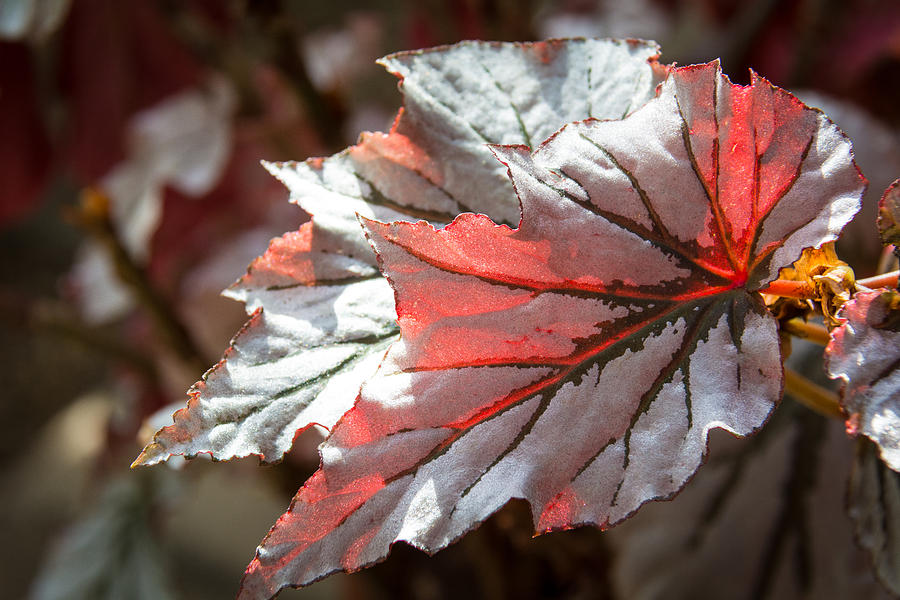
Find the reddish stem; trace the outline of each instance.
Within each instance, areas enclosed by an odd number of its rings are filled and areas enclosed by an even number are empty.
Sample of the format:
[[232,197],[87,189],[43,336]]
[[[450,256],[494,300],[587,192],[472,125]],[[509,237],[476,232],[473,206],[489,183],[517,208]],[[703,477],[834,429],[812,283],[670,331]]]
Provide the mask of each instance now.
[[863,279],[857,280],[856,284],[872,289],[886,287],[896,288],[898,285],[898,274],[900,271],[895,271],[887,273]]
[[769,284],[766,288],[759,290],[761,293],[778,296],[802,299],[812,299],[816,298],[815,290],[805,282],[786,280],[775,280]]

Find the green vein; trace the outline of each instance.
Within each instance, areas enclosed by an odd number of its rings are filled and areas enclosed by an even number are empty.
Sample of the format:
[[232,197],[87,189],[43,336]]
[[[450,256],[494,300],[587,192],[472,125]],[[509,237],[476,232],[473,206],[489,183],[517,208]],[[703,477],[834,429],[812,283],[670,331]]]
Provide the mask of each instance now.
[[665,226],[655,209],[648,195],[633,174],[621,164],[619,160],[607,149],[603,146],[583,133],[579,133],[580,137],[593,146],[604,155],[605,158],[629,180],[630,184],[640,198],[652,221],[655,227],[659,232],[661,236],[671,244],[674,240],[674,238]]
[[[370,347],[355,352],[329,369],[270,395],[265,398],[267,402],[264,406],[254,405],[238,413],[227,422],[241,423],[256,413],[264,412],[275,402],[303,390],[312,390],[312,396],[304,402],[298,402],[292,405],[298,414],[307,407],[316,399],[318,394],[330,378],[356,364],[370,354],[388,346],[396,339],[388,338],[388,343],[374,344]],[[313,388],[320,386],[318,390]]]
[[512,110],[525,143],[531,148],[533,145],[532,139],[526,127],[519,109],[513,101],[510,93],[501,86],[499,82],[484,63],[479,60],[479,65],[493,82],[495,86],[507,99],[509,105]]
[[375,272],[363,275],[331,279],[316,279],[313,283],[297,282],[289,284],[267,286],[265,291],[280,291],[293,289],[301,287],[336,287],[350,285],[354,283],[378,279],[382,277],[381,273],[376,269],[373,268]]
[[477,127],[472,123],[460,117],[449,104],[434,95],[423,87],[419,87],[425,95],[449,113],[450,117],[449,121],[452,122],[454,121],[462,123],[486,143],[489,144],[496,143],[496,140],[493,140],[487,136]]
[[[549,407],[556,393],[565,381],[561,381],[540,392],[541,400],[527,422],[518,432],[516,436],[504,450],[499,453],[487,467],[460,493],[459,498],[454,505],[454,511],[459,501],[466,497],[469,493],[489,472],[518,447],[531,432],[540,418],[546,411]],[[535,394],[532,398],[539,394]]]
[[311,350],[327,349],[340,347],[348,345],[374,345],[379,343],[384,340],[392,338],[399,335],[399,326],[394,322],[384,332],[355,338],[338,340],[330,343],[325,343],[308,346],[303,346],[293,351],[273,359],[251,362],[246,362],[247,366],[251,368],[265,366],[283,360],[299,356]]
[[[357,172],[353,171],[353,175],[368,186],[371,190],[371,194],[359,199],[374,205],[383,206],[410,216],[437,222],[451,222],[457,215],[424,209],[419,209],[408,205],[402,204],[386,196],[380,190],[373,182]],[[453,198],[448,196],[452,200],[456,202]]]
[[[440,192],[459,207],[458,212],[479,212],[461,201],[450,192],[427,176],[424,172],[417,168],[404,165],[398,165],[413,173],[427,184]],[[379,152],[379,154],[388,160],[394,162],[391,158],[384,155]],[[374,186],[371,182],[367,181],[368,184],[374,188]],[[361,177],[355,171],[356,177]]]

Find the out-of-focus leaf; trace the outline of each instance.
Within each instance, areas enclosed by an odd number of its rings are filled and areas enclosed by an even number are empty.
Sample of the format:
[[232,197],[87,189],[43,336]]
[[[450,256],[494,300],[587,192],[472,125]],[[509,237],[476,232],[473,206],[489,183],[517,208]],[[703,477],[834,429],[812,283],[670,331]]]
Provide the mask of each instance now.
[[[558,3],[548,4],[541,18],[535,25],[538,29],[538,36],[542,38],[571,37],[597,37],[601,36],[622,37],[639,37],[655,39],[670,39],[674,41],[679,34],[672,31],[675,19],[665,10],[661,4],[652,0],[632,0],[628,2],[602,2],[580,5],[576,3]],[[692,23],[704,24],[698,16]]]
[[[110,171],[99,183],[110,199],[111,219],[122,244],[137,261],[147,261],[150,240],[162,217],[164,186],[170,186],[188,196],[199,196],[209,191],[218,180],[231,150],[231,118],[234,106],[234,94],[227,81],[212,78],[206,87],[182,92],[145,111],[136,114],[129,126],[129,150],[127,158]],[[88,246],[74,268],[74,279],[80,291],[82,309],[87,319],[93,322],[102,322],[119,316],[131,306],[131,297],[116,276],[108,255],[98,248]]]
[[508,169],[523,209],[518,230],[496,224],[484,215],[463,214],[441,231],[426,222],[364,223],[396,298],[401,337],[321,448],[322,464],[264,540],[244,577],[241,598],[268,598],[286,586],[307,584],[335,571],[358,569],[383,559],[394,541],[405,541],[430,553],[442,549],[515,497],[529,500],[537,533],[589,523],[609,528],[648,501],[675,495],[702,462],[709,430],[717,427],[746,436],[761,426],[780,397],[782,372],[776,323],[757,293],[806,248],[833,240],[858,209],[865,184],[852,159],[849,142],[825,116],[755,75],[751,87],[733,86],[714,63],[672,70],[658,97],[623,120],[574,122],[552,136],[533,153],[526,146],[495,146],[494,151]]
[[877,225],[883,244],[887,245],[891,244],[895,246],[895,254],[900,255],[900,179],[897,179],[887,188],[879,203],[879,212],[877,220]]
[[136,259],[145,260],[150,239],[161,218],[162,187],[168,185],[188,196],[199,196],[208,192],[218,181],[231,149],[231,118],[235,103],[234,92],[225,80],[212,78],[205,87],[189,90],[173,96],[147,110],[136,114],[128,126],[129,156],[101,180],[100,185],[111,198],[112,219],[124,244]]
[[844,380],[842,405],[847,414],[848,433],[861,433],[871,439],[879,448],[881,458],[895,471],[900,471],[900,294],[893,289],[857,293],[853,300],[845,304],[839,316],[847,322],[832,331],[832,340],[826,349],[828,376]]
[[36,579],[31,594],[32,600],[119,600],[125,598],[136,600],[166,600],[174,597],[151,524],[151,511],[155,496],[147,478],[130,477],[112,483],[105,491],[96,508],[84,519],[67,532]]
[[865,438],[860,438],[853,472],[850,479],[847,505],[847,512],[854,524],[856,537],[860,546],[869,553],[877,576],[883,585],[894,594],[900,596],[900,476],[879,459],[877,446]]
[[864,554],[854,547],[852,528],[844,509],[845,484],[851,464],[852,446],[838,422],[827,422],[795,403],[784,402],[764,429],[751,440],[731,440],[719,435],[711,438],[711,458],[682,493],[671,502],[649,505],[633,518],[606,534],[616,557],[612,574],[617,596],[631,600],[713,600],[725,597],[737,600],[792,600],[811,597],[818,600],[885,599],[889,596],[877,584]]
[[41,41],[54,32],[61,24],[68,11],[71,0],[4,0],[0,5],[0,39],[15,40],[30,39],[36,41]]
[[194,455],[205,452],[220,460],[257,454],[263,461],[278,461],[289,448],[297,432],[314,424],[331,427],[352,404],[362,381],[374,372],[385,351],[398,334],[393,292],[377,270],[375,257],[360,230],[356,214],[383,220],[427,219],[443,224],[465,210],[477,210],[509,223],[518,222],[519,210],[504,167],[491,156],[487,143],[537,143],[569,121],[587,118],[619,118],[652,97],[662,71],[655,61],[659,49],[650,42],[595,40],[561,40],[531,44],[466,42],[450,47],[391,55],[380,62],[400,78],[405,104],[390,133],[365,133],[358,144],[332,157],[297,163],[270,164],[267,168],[289,188],[292,200],[313,216],[311,222],[275,241],[226,294],[245,303],[253,315],[222,360],[192,390],[188,407],[175,415],[174,425],[161,430],[135,463],[152,465],[174,454]]
[[311,81],[316,88],[326,93],[346,92],[365,70],[371,68],[371,62],[381,54],[377,49],[382,43],[383,27],[378,15],[371,13],[351,13],[346,18],[342,28],[335,30],[323,30],[313,31],[302,39],[303,59]]

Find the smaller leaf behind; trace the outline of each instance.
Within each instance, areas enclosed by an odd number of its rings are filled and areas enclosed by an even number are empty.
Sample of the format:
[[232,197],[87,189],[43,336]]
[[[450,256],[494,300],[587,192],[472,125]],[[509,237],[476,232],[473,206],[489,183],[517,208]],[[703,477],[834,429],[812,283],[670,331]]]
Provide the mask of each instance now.
[[152,527],[153,503],[159,500],[159,478],[143,474],[111,482],[89,514],[66,532],[35,580],[30,597],[34,600],[116,600],[124,598],[136,600],[170,600],[176,597],[169,580],[164,558]]
[[735,440],[712,434],[710,459],[680,495],[670,502],[647,505],[636,516],[607,533],[616,557],[612,573],[618,597],[633,600],[774,600],[813,598],[817,600],[887,600],[890,596],[880,588],[867,564],[865,554],[854,546],[852,526],[846,515],[845,496],[853,445],[838,422],[826,421],[795,402],[783,402],[761,432],[751,440]]
[[847,414],[847,428],[849,433],[861,433],[871,439],[878,446],[881,458],[895,471],[900,471],[900,293],[894,290],[878,290],[858,293],[844,306],[839,315],[845,323],[832,331],[832,340],[826,348],[827,371],[830,377],[844,380],[842,405]]

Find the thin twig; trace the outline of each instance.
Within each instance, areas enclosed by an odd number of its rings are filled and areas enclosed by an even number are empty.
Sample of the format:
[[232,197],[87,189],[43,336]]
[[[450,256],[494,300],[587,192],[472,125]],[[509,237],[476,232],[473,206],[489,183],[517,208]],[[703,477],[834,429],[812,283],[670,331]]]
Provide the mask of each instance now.
[[201,374],[213,361],[206,360],[189,332],[172,308],[151,283],[144,269],[134,261],[122,243],[111,221],[109,210],[109,200],[100,190],[88,189],[83,192],[79,209],[72,215],[75,222],[79,225],[98,243],[103,247],[112,261],[118,277],[121,282],[128,286],[140,305],[149,315],[167,343],[182,361]]
[[786,321],[782,325],[782,330],[796,337],[801,338],[820,345],[825,346],[830,342],[830,334],[826,328],[818,324],[810,323],[798,318]]
[[311,122],[317,130],[324,145],[334,152],[345,145],[343,135],[344,112],[337,97],[323,94],[314,86],[298,47],[298,42],[301,37],[293,19],[286,15],[284,0],[280,0],[273,5],[280,8],[275,12],[271,13],[271,6],[249,6],[254,9],[262,24],[262,35],[269,39],[272,45],[271,63],[278,68],[308,111]]
[[785,367],[784,372],[785,393],[789,395],[800,403],[823,416],[843,420],[844,416],[841,410],[839,396],[833,392],[813,382],[790,368]]

